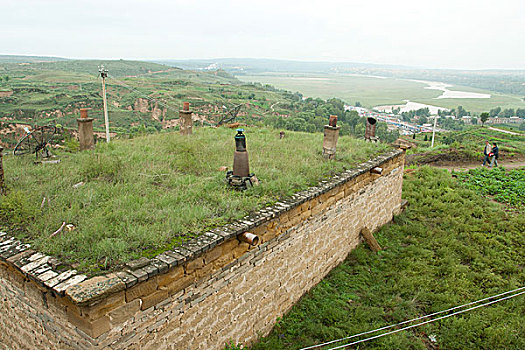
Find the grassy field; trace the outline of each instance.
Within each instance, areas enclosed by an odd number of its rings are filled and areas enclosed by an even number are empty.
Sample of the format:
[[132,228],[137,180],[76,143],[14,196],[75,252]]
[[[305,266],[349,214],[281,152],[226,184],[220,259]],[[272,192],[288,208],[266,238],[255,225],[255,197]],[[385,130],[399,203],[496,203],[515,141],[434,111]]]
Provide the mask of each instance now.
[[[249,127],[246,133],[250,160],[250,169],[261,180],[261,185],[243,192],[233,191],[225,185],[225,172],[218,170],[222,166],[232,167],[235,131],[225,128],[197,128],[191,138],[174,133],[166,133],[115,141],[109,144],[99,143],[95,151],[59,154],[60,164],[33,164],[34,156],[21,157],[5,156],[4,166],[9,195],[0,198],[0,221],[19,237],[32,242],[35,248],[58,257],[69,263],[78,263],[81,270],[93,272],[110,269],[130,259],[142,256],[150,256],[165,248],[178,244],[185,238],[242,217],[282,198],[315,184],[322,179],[367,160],[375,154],[390,149],[386,144],[368,143],[348,137],[339,137],[337,161],[327,161],[322,158],[322,133],[286,133],[286,138],[279,140],[279,130]],[[50,234],[59,228],[63,222],[75,225],[75,230],[50,238]],[[76,189],[72,186],[81,182],[85,183]]]
[[[262,339],[250,349],[257,350],[297,349],[371,330],[442,310],[524,286],[525,274],[523,263],[525,259],[525,216],[523,210],[510,209],[486,199],[475,189],[469,189],[445,171],[425,167],[405,176],[403,195],[410,203],[408,209],[390,224],[383,227],[375,235],[383,250],[374,255],[364,243],[352,252],[345,261],[315,287],[286,315],[277,323],[270,335]],[[521,295],[515,298],[423,326],[359,344],[358,349],[495,349],[516,350],[525,348],[525,325],[524,321],[525,297]],[[319,349],[324,350],[344,343],[336,343]]]
[[[497,143],[500,150],[500,162],[504,163],[512,159],[523,159],[525,156],[525,135],[512,135],[496,130],[492,130],[487,127],[473,126],[462,131],[437,133],[434,148],[431,147],[431,139],[429,135],[417,134],[416,139],[406,138],[409,140],[416,143],[419,147],[408,150],[407,160],[408,164],[423,164],[432,163],[437,161],[450,162],[481,162],[483,158],[483,150],[486,139],[492,144]],[[426,142],[423,137],[427,137]]]
[[520,96],[507,95],[463,86],[454,86],[448,89],[462,91],[488,93],[493,96],[489,99],[434,99],[442,94],[442,91],[425,89],[426,84],[413,81],[391,78],[381,78],[362,76],[339,74],[267,74],[237,76],[244,81],[250,81],[273,85],[280,88],[299,92],[308,97],[315,97],[328,98],[335,97],[340,98],[353,106],[357,100],[364,106],[369,108],[380,105],[404,104],[403,100],[433,105],[438,107],[455,108],[461,104],[466,110],[479,113],[500,106],[504,108],[525,108],[525,103]]

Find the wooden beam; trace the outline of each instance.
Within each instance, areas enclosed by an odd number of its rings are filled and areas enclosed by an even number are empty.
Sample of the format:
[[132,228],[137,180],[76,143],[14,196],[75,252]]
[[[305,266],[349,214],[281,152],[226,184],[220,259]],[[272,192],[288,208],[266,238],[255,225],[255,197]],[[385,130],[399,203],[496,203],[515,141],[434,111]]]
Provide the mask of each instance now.
[[372,233],[367,227],[363,227],[361,231],[361,235],[363,236],[371,250],[375,252],[382,250],[381,246],[379,245],[377,241],[374,237]]

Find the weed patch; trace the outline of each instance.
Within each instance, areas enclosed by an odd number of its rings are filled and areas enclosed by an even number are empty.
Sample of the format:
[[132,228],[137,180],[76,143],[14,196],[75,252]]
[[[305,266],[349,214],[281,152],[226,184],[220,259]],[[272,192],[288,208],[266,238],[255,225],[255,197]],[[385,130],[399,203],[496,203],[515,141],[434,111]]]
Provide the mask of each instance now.
[[[459,305],[523,286],[525,282],[524,262],[525,258],[525,217],[522,213],[506,213],[497,204],[486,201],[478,192],[453,179],[446,171],[424,167],[407,176],[404,183],[403,195],[411,204],[402,215],[395,217],[394,223],[385,226],[375,235],[384,250],[374,255],[364,244],[354,250],[345,261],[307,294],[274,328],[271,334],[253,346],[252,350],[297,349],[382,327]],[[525,348],[525,326],[523,322],[524,298],[519,297],[408,331],[401,332],[365,343],[359,348],[374,349],[521,349]]]
[[507,172],[504,168],[500,167],[492,169],[482,168],[469,170],[468,172],[455,172],[454,174],[459,179],[464,182],[465,186],[486,195],[492,196],[496,201],[509,204],[513,206],[524,208],[525,204],[525,170],[515,169]]

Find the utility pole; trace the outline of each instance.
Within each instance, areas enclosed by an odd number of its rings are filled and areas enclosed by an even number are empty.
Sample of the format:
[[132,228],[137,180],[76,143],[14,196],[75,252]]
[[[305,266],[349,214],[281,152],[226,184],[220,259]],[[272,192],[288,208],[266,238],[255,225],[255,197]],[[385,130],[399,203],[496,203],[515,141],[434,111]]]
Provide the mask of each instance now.
[[109,144],[110,140],[109,127],[109,123],[107,105],[106,91],[105,82],[105,78],[106,78],[108,74],[108,70],[104,68],[103,64],[99,67],[99,71],[100,75],[102,78],[103,101],[104,111],[105,122],[106,136],[106,140]]
[[435,116],[434,121],[433,131],[432,138],[431,148],[435,147],[434,146],[435,133],[436,125],[438,117],[439,116]]

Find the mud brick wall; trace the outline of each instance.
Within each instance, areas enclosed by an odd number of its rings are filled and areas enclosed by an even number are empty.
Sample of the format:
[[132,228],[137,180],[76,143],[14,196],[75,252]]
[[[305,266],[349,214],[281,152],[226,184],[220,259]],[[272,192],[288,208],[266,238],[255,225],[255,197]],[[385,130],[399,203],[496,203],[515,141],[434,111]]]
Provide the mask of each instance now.
[[[0,343],[16,349],[223,349],[226,342],[249,343],[270,331],[276,320],[289,310],[301,296],[316,284],[334,267],[343,261],[349,252],[361,242],[360,231],[365,225],[372,231],[389,222],[400,208],[404,157],[402,151],[391,151],[322,183],[239,221],[211,231],[153,259],[142,259],[128,263],[125,269],[113,274],[90,278],[61,266],[54,258],[32,251],[28,245],[0,232]],[[251,246],[237,239],[243,232],[252,232],[260,237],[258,246]],[[370,172],[375,166],[383,169],[381,176]]]

